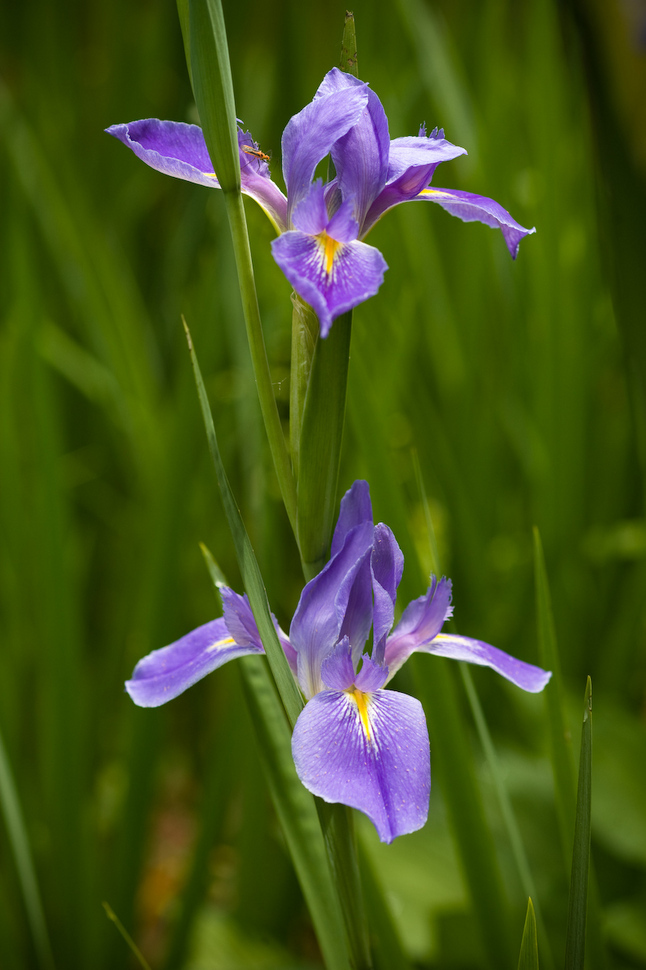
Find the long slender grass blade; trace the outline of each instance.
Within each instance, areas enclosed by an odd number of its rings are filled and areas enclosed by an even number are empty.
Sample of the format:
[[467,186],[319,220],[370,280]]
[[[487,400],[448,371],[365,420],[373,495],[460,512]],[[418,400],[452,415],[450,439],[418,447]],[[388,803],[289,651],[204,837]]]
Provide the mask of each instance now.
[[590,676],[586,684],[581,742],[572,864],[568,910],[565,964],[567,970],[583,970],[585,951],[588,890],[588,879],[590,863],[591,821],[591,767],[592,745],[592,686]]
[[26,830],[18,797],[3,740],[0,734],[0,800],[14,857],[33,938],[41,970],[54,970],[54,961]]
[[530,896],[528,902],[527,911],[518,963],[518,970],[539,970],[539,959],[536,921],[532,899]]
[[102,904],[107,916],[114,924],[118,931],[141,966],[146,970],[151,970],[150,966],[132,938],[108,903],[104,901]]
[[185,329],[210,450],[227,519],[233,538],[242,578],[275,681],[291,724],[294,725],[302,708],[302,700],[274,628],[265,589],[256,558],[229,483],[220,453],[211,411],[199,366],[188,328],[184,320]]
[[550,753],[555,784],[555,794],[562,848],[565,858],[569,861],[571,854],[572,824],[575,809],[574,768],[570,731],[567,725],[563,685],[547,575],[539,529],[534,528],[534,554],[536,605],[538,629],[538,646],[540,663],[544,668],[552,671],[552,677],[544,692],[550,742]]

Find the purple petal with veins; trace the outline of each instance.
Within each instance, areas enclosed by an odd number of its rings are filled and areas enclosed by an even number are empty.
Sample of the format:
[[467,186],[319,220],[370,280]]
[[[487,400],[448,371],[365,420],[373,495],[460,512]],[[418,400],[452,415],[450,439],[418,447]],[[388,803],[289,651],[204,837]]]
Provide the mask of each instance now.
[[439,634],[433,640],[416,648],[418,651],[425,652],[489,667],[517,686],[529,692],[541,692],[551,678],[551,673],[531,664],[519,660],[501,650],[481,641],[462,636],[450,634]]
[[309,701],[297,720],[292,739],[292,751],[298,776],[309,791],[329,802],[340,802],[364,812],[376,827],[380,840],[389,844],[395,837],[420,829],[427,820],[430,786],[430,752],[425,717],[420,702],[411,697],[391,690],[378,690],[372,693],[343,690],[324,690]]
[[286,277],[300,297],[311,305],[318,317],[322,338],[326,337],[335,318],[352,309],[376,293],[382,284],[387,265],[379,250],[360,242],[338,243],[330,237],[323,239],[294,230],[284,233],[272,242],[272,254]]
[[457,190],[429,187],[420,192],[417,199],[435,202],[451,214],[466,222],[477,221],[501,230],[509,251],[513,259],[517,257],[520,242],[525,236],[535,233],[535,228],[526,229],[516,222],[500,204],[489,198]]
[[140,660],[136,666],[131,679],[126,682],[125,688],[136,705],[143,707],[157,707],[178,696],[194,684],[225,663],[240,656],[263,652],[262,646],[236,644],[223,618],[204,624],[170,645],[154,651]]

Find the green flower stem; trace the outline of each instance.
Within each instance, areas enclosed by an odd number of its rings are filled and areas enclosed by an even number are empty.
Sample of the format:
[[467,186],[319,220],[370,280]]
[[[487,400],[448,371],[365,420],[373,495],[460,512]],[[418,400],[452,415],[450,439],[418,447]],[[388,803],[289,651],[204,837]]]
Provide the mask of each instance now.
[[298,476],[299,465],[300,441],[305,403],[313,356],[317,340],[318,322],[315,312],[296,293],[292,293],[292,336],[290,382],[290,446],[293,471]]
[[231,231],[245,322],[258,396],[267,436],[284,504],[293,532],[297,537],[297,502],[295,481],[275,399],[258,305],[248,233],[241,192],[226,192],[225,198]]
[[370,951],[367,928],[367,923],[359,868],[352,810],[341,804],[329,804],[316,797],[317,808],[336,885],[341,901],[347,937],[354,970],[370,970],[373,966]]
[[219,0],[179,0],[178,9],[193,89],[207,147],[224,196],[230,225],[244,317],[260,405],[276,473],[289,520],[295,535],[297,526],[296,489],[286,445],[275,400],[258,305],[248,233],[241,192],[236,114],[224,18]]
[[305,403],[299,444],[298,485],[298,540],[306,579],[309,580],[318,573],[326,561],[336,514],[336,497],[345,412],[352,320],[352,310],[336,319],[326,340],[319,337],[314,353]]

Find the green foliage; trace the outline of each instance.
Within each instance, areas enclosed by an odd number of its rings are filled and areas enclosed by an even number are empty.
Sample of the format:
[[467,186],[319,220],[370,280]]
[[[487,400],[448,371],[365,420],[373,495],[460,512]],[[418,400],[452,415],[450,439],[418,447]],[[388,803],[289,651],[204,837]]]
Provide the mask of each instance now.
[[[136,710],[122,688],[137,659],[214,616],[212,589],[198,546],[212,548],[234,588],[242,589],[234,549],[213,479],[180,318],[184,312],[196,341],[222,453],[278,620],[286,626],[302,586],[300,558],[282,506],[257,404],[223,196],[152,172],[101,131],[110,124],[149,116],[196,121],[175,6],[108,2],[2,6],[0,113],[0,497],[0,729],[21,811],[38,893],[23,896],[25,854],[12,829],[0,824],[0,965],[8,970],[42,967],[45,936],[33,929],[39,896],[57,968],[105,970],[126,965],[128,951],[100,906],[107,899],[152,967],[315,967],[321,964],[307,912],[264,781],[236,669],[225,668],[158,712]],[[438,124],[470,155],[439,168],[435,182],[496,197],[522,224],[538,228],[512,264],[497,232],[461,223],[433,206],[410,204],[387,214],[369,236],[390,265],[381,293],[355,310],[340,488],[368,476],[377,518],[391,525],[408,556],[401,600],[422,594],[431,558],[413,448],[445,571],[453,578],[457,629],[538,663],[531,527],[542,536],[569,723],[578,722],[581,685],[589,673],[596,688],[592,848],[613,969],[646,964],[642,919],[646,885],[643,701],[646,660],[644,589],[643,283],[644,167],[631,95],[643,81],[621,6],[497,1],[361,2],[355,5],[361,73],[386,105],[393,138]],[[492,918],[515,957],[527,899],[462,688],[445,682],[442,660],[422,657],[413,672],[428,709],[434,773],[427,829],[385,847],[360,826],[361,841],[393,908],[372,931],[420,967],[484,967],[483,909],[474,915],[476,875],[494,853]],[[338,58],[344,6],[223,0],[238,117],[274,158],[271,170],[279,181],[280,132]],[[476,668],[473,678],[516,818],[554,955],[565,952],[567,877],[548,759],[550,728],[540,698],[524,696]],[[270,256],[271,228],[262,212],[246,205],[259,303],[280,418],[287,418],[291,307],[288,286]],[[459,806],[446,705],[460,718],[458,746],[472,775],[488,842],[476,841],[470,878],[458,833],[474,806]],[[403,670],[398,687],[413,691]]]

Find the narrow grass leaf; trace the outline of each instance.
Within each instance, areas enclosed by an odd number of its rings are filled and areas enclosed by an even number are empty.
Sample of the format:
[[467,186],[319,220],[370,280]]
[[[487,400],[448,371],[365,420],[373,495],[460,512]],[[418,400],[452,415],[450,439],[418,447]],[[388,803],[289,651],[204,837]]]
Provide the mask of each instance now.
[[243,677],[243,683],[261,755],[261,759],[267,782],[314,925],[326,966],[330,970],[347,970],[350,966],[342,913],[330,868],[314,800],[302,785],[296,774],[291,753],[290,733],[277,695],[264,663],[259,658],[245,657],[240,660]]
[[507,790],[496,752],[473,681],[472,675],[468,665],[461,662],[460,670],[467,695],[478,733],[491,773],[501,812],[522,888],[529,896],[535,935],[536,935],[536,921],[540,925],[545,967],[550,970],[554,967],[554,962],[549,944],[549,940],[540,909],[536,905],[536,914],[531,899],[537,897],[535,885],[512,805]]
[[146,970],[151,970],[150,966],[130,935],[121,922],[108,903],[104,901],[102,904],[107,916],[115,925],[118,931],[141,966]]
[[188,327],[183,320],[209,446],[215,469],[222,502],[233,539],[241,575],[266,653],[274,679],[292,727],[302,709],[302,700],[276,633],[271,616],[265,588],[257,561],[225,471],[219,448],[212,415],[197,358]]
[[585,950],[588,886],[588,879],[590,862],[591,818],[591,766],[592,744],[592,686],[590,676],[586,684],[581,742],[572,864],[568,910],[565,965],[568,970],[583,970]]
[[31,931],[41,970],[54,970],[54,962],[27,834],[18,797],[3,740],[0,734],[0,799],[7,829],[30,925]]
[[575,809],[574,768],[570,730],[567,725],[564,692],[548,581],[539,530],[534,527],[534,561],[539,660],[542,667],[552,671],[552,677],[544,692],[550,742],[550,754],[555,785],[556,804],[562,847],[565,858],[569,862],[572,845],[572,826]]
[[539,961],[536,920],[531,896],[528,901],[527,911],[518,963],[518,970],[539,970]]
[[[232,239],[243,311],[261,411],[284,504],[293,530],[296,536],[296,489],[286,444],[277,408],[260,317],[247,225],[241,192],[240,171],[236,113],[224,18],[219,0],[189,0],[189,55],[191,59],[191,75],[196,103],[210,157],[224,193]],[[180,18],[185,25],[185,11],[180,8]]]

